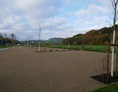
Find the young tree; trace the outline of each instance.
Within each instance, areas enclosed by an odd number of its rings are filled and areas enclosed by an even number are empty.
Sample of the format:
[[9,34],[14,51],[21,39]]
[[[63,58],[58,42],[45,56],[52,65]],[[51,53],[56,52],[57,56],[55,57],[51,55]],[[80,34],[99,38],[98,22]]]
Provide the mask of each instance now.
[[[118,9],[117,10],[118,0],[111,0],[112,5],[113,9],[113,39],[112,44],[115,44],[115,33],[116,27],[115,27],[117,19],[117,15]],[[114,73],[114,46],[112,46],[112,54],[111,67],[111,76],[114,76],[113,71]]]
[[12,43],[13,46],[16,45],[16,40],[15,42],[16,38],[15,34],[11,33],[11,36],[10,34]]
[[39,35],[38,48],[38,52],[42,51],[41,50],[41,28],[39,24]]

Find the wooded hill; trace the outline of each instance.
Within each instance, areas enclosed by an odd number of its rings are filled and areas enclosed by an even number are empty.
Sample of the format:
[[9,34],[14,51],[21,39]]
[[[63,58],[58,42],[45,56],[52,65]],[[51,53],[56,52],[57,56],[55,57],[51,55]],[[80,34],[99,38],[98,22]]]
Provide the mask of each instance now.
[[[66,44],[75,45],[102,45],[107,44],[107,43],[112,41],[113,29],[113,27],[105,27],[103,28],[102,28],[98,30],[91,30],[87,32],[84,34],[79,34],[72,36],[74,37],[67,38],[62,41],[62,44],[68,45]],[[116,40],[118,40],[118,25],[116,25]]]

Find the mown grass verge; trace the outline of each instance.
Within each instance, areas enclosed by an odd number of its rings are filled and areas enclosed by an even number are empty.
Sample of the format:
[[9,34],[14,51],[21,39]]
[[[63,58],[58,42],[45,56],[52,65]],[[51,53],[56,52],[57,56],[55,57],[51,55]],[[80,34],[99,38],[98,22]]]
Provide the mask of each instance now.
[[0,48],[8,48],[10,46],[0,46]]
[[102,52],[107,52],[107,45],[87,45],[83,46],[79,45],[69,45],[71,46],[65,45],[55,45],[51,46],[51,45],[47,47],[58,48],[66,49],[79,50],[89,51]]
[[102,52],[107,52],[107,46],[105,45],[87,45],[89,46],[84,46],[86,47],[82,50],[89,51]]
[[118,92],[118,83],[113,83],[115,84],[112,84],[106,87],[100,88],[90,91],[88,92]]

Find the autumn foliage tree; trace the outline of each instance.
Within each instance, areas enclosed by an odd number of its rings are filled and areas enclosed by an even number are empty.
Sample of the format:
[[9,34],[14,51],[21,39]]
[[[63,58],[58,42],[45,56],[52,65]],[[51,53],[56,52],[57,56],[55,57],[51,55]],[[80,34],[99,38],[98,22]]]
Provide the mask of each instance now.
[[[62,44],[69,45],[67,44],[74,45],[104,45],[108,43],[106,42],[110,42],[112,38],[112,31],[113,27],[105,27],[103,28],[102,28],[98,30],[91,30],[87,32],[84,34],[78,34],[72,37],[64,39],[62,42]],[[118,36],[117,38],[118,34],[118,31],[116,30],[117,35],[116,35],[117,40],[118,38]],[[116,25],[116,29],[117,29],[118,29],[118,25]]]

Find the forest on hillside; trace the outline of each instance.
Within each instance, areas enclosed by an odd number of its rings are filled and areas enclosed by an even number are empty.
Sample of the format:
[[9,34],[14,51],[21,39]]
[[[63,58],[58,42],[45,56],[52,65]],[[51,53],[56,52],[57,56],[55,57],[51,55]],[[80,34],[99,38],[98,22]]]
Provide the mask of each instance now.
[[[112,41],[113,29],[113,27],[105,27],[103,28],[102,28],[98,30],[91,30],[87,32],[84,34],[79,34],[75,35],[72,37],[63,39],[62,42],[62,44],[69,45],[67,44],[72,45],[103,45],[107,44],[107,43]],[[118,25],[114,26],[116,27],[116,40],[118,40]]]

